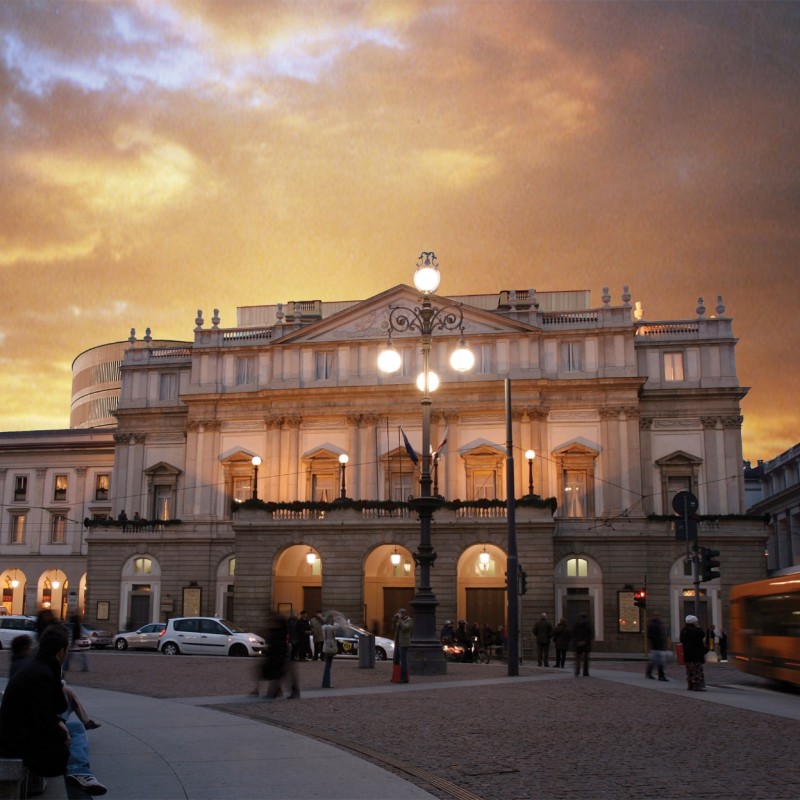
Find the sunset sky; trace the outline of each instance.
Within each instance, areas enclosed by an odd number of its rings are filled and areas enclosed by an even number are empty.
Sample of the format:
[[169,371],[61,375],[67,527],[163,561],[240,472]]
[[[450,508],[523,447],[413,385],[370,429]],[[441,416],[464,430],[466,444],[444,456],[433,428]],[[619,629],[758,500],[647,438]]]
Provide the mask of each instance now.
[[223,327],[235,325],[236,306],[304,299],[354,300],[410,281],[419,252],[436,250],[442,273],[441,294],[492,293],[505,289],[590,289],[596,306],[606,285],[617,303],[626,283],[650,320],[693,318],[699,295],[712,310],[721,294],[734,321],[740,382],[752,389],[743,403],[745,458],[768,460],[800,440],[800,324],[795,313],[800,291],[800,3],[600,2],[319,2],[148,0],[118,2],[0,2],[0,364],[3,381],[0,430],[68,427],[71,361],[84,349],[152,328],[153,337],[191,339],[197,309],[221,311]]

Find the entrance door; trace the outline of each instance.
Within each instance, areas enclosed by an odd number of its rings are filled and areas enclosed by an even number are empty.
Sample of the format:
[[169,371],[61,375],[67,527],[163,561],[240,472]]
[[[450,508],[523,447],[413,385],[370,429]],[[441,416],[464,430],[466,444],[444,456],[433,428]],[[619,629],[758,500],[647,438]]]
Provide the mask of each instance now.
[[586,614],[589,620],[593,620],[590,597],[586,595],[574,595],[568,594],[565,598],[564,613],[567,623],[570,629],[574,626],[581,614]]
[[466,618],[469,627],[476,622],[482,630],[487,623],[494,632],[500,626],[505,627],[506,605],[506,589],[501,587],[494,588],[466,588]]
[[311,617],[318,611],[323,610],[322,605],[322,586],[303,586],[303,608],[308,612],[308,616]]
[[398,609],[402,608],[406,608],[411,616],[413,616],[413,609],[410,602],[414,599],[415,591],[415,587],[384,587],[383,592],[383,617],[381,625],[381,629],[377,634],[390,638],[394,637],[393,618]]
[[151,621],[151,593],[136,592],[131,594],[130,599],[130,617],[128,627],[129,630],[136,630]]

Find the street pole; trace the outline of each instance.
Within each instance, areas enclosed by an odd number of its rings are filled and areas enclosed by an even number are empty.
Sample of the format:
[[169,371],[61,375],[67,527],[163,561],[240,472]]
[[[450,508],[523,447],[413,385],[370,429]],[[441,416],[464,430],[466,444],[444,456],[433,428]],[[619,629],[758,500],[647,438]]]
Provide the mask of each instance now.
[[519,676],[520,649],[519,644],[520,633],[519,628],[519,563],[516,538],[515,517],[514,469],[511,400],[511,380],[506,377],[505,382],[506,449],[506,482],[508,539],[507,546],[507,589],[509,638],[508,655],[508,676]]

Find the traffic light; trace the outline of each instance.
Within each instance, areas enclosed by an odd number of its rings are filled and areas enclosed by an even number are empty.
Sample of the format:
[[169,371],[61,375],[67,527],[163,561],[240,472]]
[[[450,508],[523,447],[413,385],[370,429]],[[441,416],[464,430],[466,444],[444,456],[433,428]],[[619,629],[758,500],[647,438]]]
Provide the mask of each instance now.
[[641,608],[646,608],[646,589],[642,589],[634,592],[634,606]]
[[527,574],[520,565],[518,568],[518,594],[522,595],[526,594],[527,590]]
[[703,547],[699,550],[701,555],[700,570],[701,574],[700,581],[703,582],[711,581],[720,577],[720,561],[716,559],[720,554],[719,550]]

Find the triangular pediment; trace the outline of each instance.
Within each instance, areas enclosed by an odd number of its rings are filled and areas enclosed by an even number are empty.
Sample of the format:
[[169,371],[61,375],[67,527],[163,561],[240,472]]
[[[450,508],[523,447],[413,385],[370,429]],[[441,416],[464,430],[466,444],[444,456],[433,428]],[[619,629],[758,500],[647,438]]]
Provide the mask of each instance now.
[[656,464],[662,467],[673,465],[679,465],[684,466],[688,464],[696,466],[702,464],[702,459],[698,457],[681,450],[674,452],[656,460]]
[[176,477],[181,474],[182,471],[178,468],[166,462],[161,461],[144,470],[144,474],[151,477],[156,475],[161,476],[169,476]]
[[245,463],[246,462],[252,464],[252,458],[258,454],[239,446],[235,446],[227,450],[219,457],[219,461],[226,464],[241,463]]
[[[354,304],[325,318],[307,325],[300,329],[272,339],[272,344],[314,344],[377,340],[381,341],[387,339],[391,307],[402,306],[413,311],[421,306],[421,296],[415,288],[402,284],[363,301]],[[513,334],[538,332],[535,327],[485,310],[454,302],[445,296],[432,295],[431,300],[433,307],[441,309],[447,306],[453,306],[456,317],[460,311],[463,316],[464,333],[466,337],[487,334]],[[417,329],[406,331],[394,331],[393,340],[399,341],[407,337],[418,338],[420,333]],[[448,327],[453,337],[459,337],[459,330]],[[446,331],[442,329],[440,336],[446,335]]]
[[594,447],[579,438],[570,441],[556,448],[552,452],[553,455],[562,457],[569,456],[590,456],[595,459],[599,454],[599,451]]
[[333,461],[337,463],[339,458],[345,451],[335,445],[326,442],[325,444],[317,446],[302,455],[303,462],[319,460],[324,461]]
[[459,448],[459,453],[463,456],[475,457],[476,456],[505,456],[506,451],[504,447],[498,444],[493,443],[483,438],[480,438],[467,443]]

